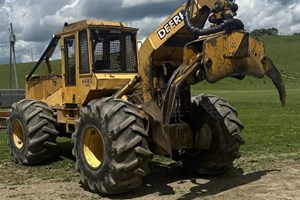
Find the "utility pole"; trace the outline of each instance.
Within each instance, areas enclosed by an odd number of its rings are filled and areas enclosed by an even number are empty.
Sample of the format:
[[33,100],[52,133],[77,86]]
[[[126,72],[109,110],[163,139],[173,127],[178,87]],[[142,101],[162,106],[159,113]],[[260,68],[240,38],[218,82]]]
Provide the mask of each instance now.
[[30,52],[31,54],[31,58],[33,64],[33,52],[32,47]]
[[19,89],[17,76],[16,61],[15,50],[15,46],[16,38],[14,34],[13,29],[12,23],[10,23],[10,37],[9,35],[10,43],[10,90],[11,88],[11,80],[12,64],[12,60],[13,58],[14,68],[14,73],[16,85],[16,89]]

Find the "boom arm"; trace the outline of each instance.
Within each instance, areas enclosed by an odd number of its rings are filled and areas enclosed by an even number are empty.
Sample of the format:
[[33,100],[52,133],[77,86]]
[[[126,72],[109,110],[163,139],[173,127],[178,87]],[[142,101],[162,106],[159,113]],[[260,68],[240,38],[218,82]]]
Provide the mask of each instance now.
[[[183,61],[183,49],[185,44],[198,38],[200,34],[193,34],[199,30],[203,30],[203,34],[209,34],[213,31],[220,31],[220,27],[227,28],[224,24],[231,25],[230,19],[232,19],[237,9],[237,5],[230,0],[189,0],[188,2],[183,4],[148,37],[142,45],[139,51],[139,72],[142,78],[142,84],[144,92],[144,99],[146,102],[152,100],[152,90],[151,85],[153,85],[151,79],[152,76],[150,68],[154,66],[160,66],[166,63],[170,64],[174,66],[179,66]],[[203,29],[204,25],[208,18],[210,22],[217,25],[217,26],[213,28]],[[190,25],[194,22],[197,28]],[[224,22],[224,19],[229,21]],[[194,31],[190,31],[191,28]]]

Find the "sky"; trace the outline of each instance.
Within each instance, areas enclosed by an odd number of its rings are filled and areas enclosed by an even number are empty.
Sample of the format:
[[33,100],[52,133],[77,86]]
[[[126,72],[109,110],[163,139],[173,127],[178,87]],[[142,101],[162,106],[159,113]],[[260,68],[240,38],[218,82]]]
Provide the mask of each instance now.
[[[17,41],[15,46],[17,62],[29,62],[38,60],[54,33],[62,30],[64,22],[70,23],[86,19],[99,19],[113,21],[121,21],[127,23],[129,26],[139,28],[139,39],[142,40],[154,30],[161,23],[182,4],[187,0],[0,0],[0,64],[9,63],[9,26],[12,22]],[[285,35],[300,32],[300,0],[235,0],[239,7],[237,18],[242,19],[246,29],[250,31],[254,29],[275,27],[279,29],[279,33]]]

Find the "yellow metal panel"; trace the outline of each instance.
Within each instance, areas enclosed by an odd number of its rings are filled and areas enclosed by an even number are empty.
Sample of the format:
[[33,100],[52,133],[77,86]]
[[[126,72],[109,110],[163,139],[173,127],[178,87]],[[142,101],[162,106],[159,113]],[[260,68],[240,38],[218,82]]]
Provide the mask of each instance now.
[[59,89],[59,90],[53,93],[45,99],[45,102],[51,107],[63,106],[62,99],[62,88]]
[[265,70],[262,64],[262,60],[265,55],[264,47],[262,42],[248,35],[248,33],[242,32],[235,32],[231,34],[225,34],[219,35],[219,34],[204,41],[204,60],[207,78],[208,82],[215,82],[219,80],[228,76],[237,75],[250,75],[259,78],[263,77],[265,73]]
[[184,18],[182,13],[180,12],[185,8],[185,4],[184,4],[179,8],[172,14],[148,37],[153,47],[153,49],[157,49],[163,44],[179,30],[185,25],[184,22]]
[[58,91],[62,86],[62,81],[61,77],[55,77],[49,78],[37,76],[36,75],[35,79],[32,79],[26,82],[26,98],[31,99],[35,99],[44,100],[50,96],[54,93]]
[[77,103],[77,89],[74,85],[74,87],[64,87],[62,91],[62,99],[63,103]]
[[135,73],[130,74],[126,73],[123,74],[119,73],[112,73],[106,74],[104,73],[102,74],[98,73],[100,74],[95,74],[95,75],[97,79],[97,90],[117,90],[123,87],[138,74]]
[[95,76],[98,80],[107,79],[130,79],[134,78],[137,74],[138,73],[97,73],[93,75],[95,75]]

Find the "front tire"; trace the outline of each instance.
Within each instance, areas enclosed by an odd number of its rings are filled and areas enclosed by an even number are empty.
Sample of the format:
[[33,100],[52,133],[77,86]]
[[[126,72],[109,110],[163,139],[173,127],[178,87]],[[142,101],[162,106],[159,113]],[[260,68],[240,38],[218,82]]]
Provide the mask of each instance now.
[[59,133],[55,130],[56,122],[52,109],[50,109],[46,103],[40,101],[24,99],[19,102],[13,104],[8,121],[8,143],[14,162],[27,165],[41,163],[47,161],[55,156],[55,149],[57,145],[56,140]]
[[87,106],[81,109],[80,118],[76,123],[76,132],[72,135],[75,145],[74,144],[73,154],[76,158],[76,168],[80,174],[82,184],[93,192],[111,194],[122,193],[137,187],[142,183],[142,177],[148,174],[149,171],[147,165],[148,161],[152,158],[153,154],[148,148],[146,139],[147,135],[145,128],[143,116],[139,114],[137,108],[132,104],[118,99],[110,98],[103,98],[105,99],[91,101]]

